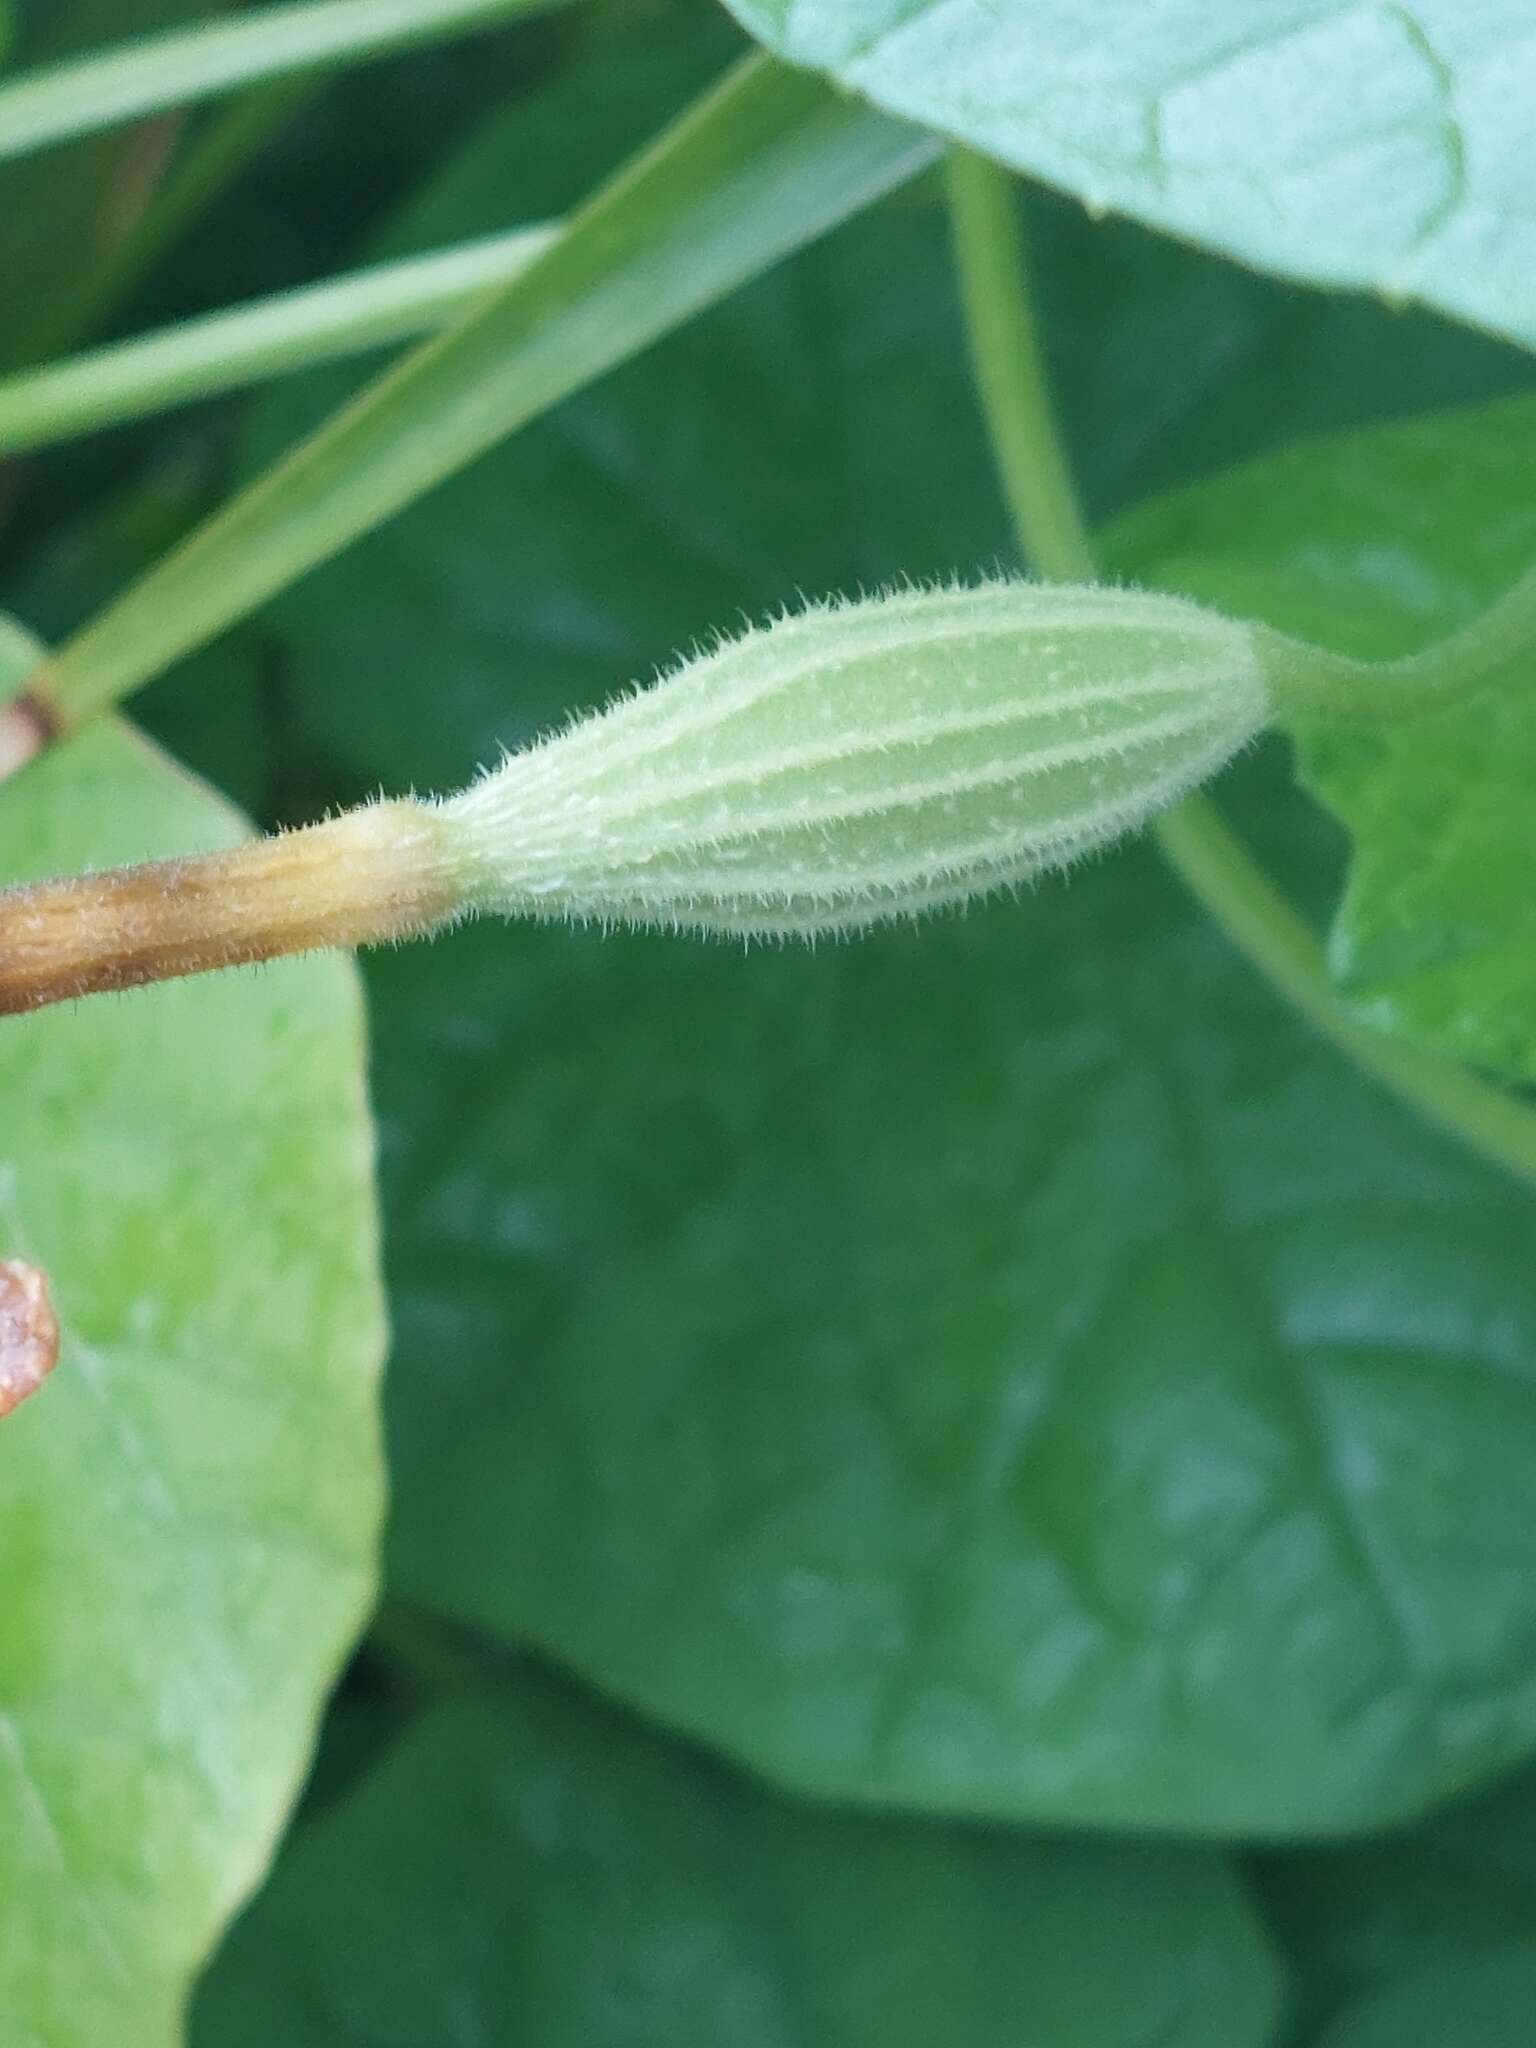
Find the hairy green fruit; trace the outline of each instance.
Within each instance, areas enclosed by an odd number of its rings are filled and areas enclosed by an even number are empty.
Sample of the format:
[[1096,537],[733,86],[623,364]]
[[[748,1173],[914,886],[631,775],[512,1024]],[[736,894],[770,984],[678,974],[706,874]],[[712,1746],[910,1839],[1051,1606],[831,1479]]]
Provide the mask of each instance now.
[[1220,767],[1267,723],[1272,704],[1256,631],[1172,598],[1106,589],[1002,583],[814,609],[720,645],[651,686],[515,755],[455,799],[382,803],[230,853],[36,886],[0,896],[0,1012],[318,947],[357,945],[424,932],[476,913],[587,919],[741,936],[843,933],[1034,878],[1137,827]]
[[726,643],[561,734],[514,756],[440,811],[469,908],[519,915],[575,917],[739,935],[840,933],[1033,878],[1136,828],[1220,767],[1267,723],[1271,702],[1252,630],[1176,599],[1136,592],[1010,583],[900,594],[808,611]]

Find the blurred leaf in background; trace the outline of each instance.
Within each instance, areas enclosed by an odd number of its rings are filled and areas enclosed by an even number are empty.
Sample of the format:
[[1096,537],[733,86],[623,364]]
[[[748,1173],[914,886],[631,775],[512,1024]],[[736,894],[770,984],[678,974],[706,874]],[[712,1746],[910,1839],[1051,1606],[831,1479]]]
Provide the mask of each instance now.
[[217,1965],[201,1996],[193,2038],[214,2048],[244,2048],[280,2040],[294,2048],[470,2041],[576,2048],[667,2042],[674,2048],[908,2048],[950,2039],[973,2048],[1011,2048],[1023,2041],[1089,2048],[1264,2048],[1276,2013],[1277,1985],[1265,1941],[1223,1857],[1204,1850],[1112,1846],[851,1816],[794,1806],[524,1666],[493,1694],[427,1715],[341,1807],[318,1822]]
[[1345,2011],[1319,2035],[1317,2048],[1443,2048],[1447,2042],[1475,2042],[1479,2048],[1522,2048],[1531,2039],[1531,2016],[1536,2007],[1536,1943],[1491,1952],[1475,1961],[1413,1970],[1388,1989],[1365,1998]]

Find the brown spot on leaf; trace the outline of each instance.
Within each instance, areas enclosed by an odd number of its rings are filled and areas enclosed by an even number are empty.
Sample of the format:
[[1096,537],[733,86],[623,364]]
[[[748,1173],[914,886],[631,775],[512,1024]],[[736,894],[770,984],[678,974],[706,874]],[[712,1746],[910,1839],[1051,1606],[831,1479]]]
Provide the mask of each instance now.
[[45,698],[36,691],[28,690],[0,706],[0,780],[16,772],[27,764],[59,735],[59,726]]
[[39,1269],[18,1260],[0,1260],[0,1416],[6,1415],[39,1388],[56,1363],[59,1349],[59,1328],[51,1304],[46,1276]]

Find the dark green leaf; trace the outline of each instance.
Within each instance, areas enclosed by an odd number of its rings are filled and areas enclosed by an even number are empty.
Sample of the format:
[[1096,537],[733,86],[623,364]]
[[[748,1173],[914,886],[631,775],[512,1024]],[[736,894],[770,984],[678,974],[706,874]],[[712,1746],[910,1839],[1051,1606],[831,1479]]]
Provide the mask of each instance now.
[[[7,1577],[0,1629],[0,2040],[58,2048],[172,2048],[187,1979],[260,1872],[305,1765],[315,1714],[370,1596],[380,1496],[373,1389],[382,1343],[357,990],[344,964],[317,961],[262,977],[182,986],[0,1024],[0,1256],[20,1256],[49,1273],[63,1335],[62,1361],[41,1392],[0,1426],[0,1550]],[[240,829],[230,812],[122,728],[101,726],[0,786],[0,880],[230,842]]]
[[528,1672],[506,1696],[436,1713],[404,1740],[346,1804],[305,1832],[211,1976],[193,2035],[198,2048],[411,2048],[463,2040],[500,2048],[930,2048],[940,2040],[992,2048],[1258,2048],[1269,2039],[1275,1984],[1263,1942],[1222,1858],[1203,1851],[1059,1842],[797,1808]]
[[1296,2018],[1307,2026],[1351,2000],[1425,1966],[1454,1967],[1507,1943],[1536,1943],[1536,1771],[1528,1769],[1412,1830],[1341,1848],[1263,1857],[1254,1871],[1257,1892],[1294,1974]]
[[735,15],[777,55],[824,72],[884,108],[960,139],[1082,198],[1094,212],[1113,209],[1281,274],[1310,282],[1372,288],[1396,302],[1417,298],[1528,344],[1536,343],[1536,172],[1531,171],[1524,108],[1536,86],[1536,44],[1503,0],[1426,0],[1360,9],[1332,0],[1224,0],[1224,5],[1146,5],[1146,0],[998,0],[728,0]]
[[393,1565],[408,1594],[553,1650],[607,1687],[797,1784],[862,1799],[1019,1816],[1264,1831],[1329,1828],[1401,1814],[1499,1764],[1536,1738],[1536,1546],[1527,1509],[1536,1399],[1536,1285],[1528,1208],[1504,1183],[1420,1130],[1278,1010],[1148,865],[1128,857],[1029,902],[821,953],[737,954],[666,942],[485,930],[375,970],[402,1359],[393,1394],[400,1487]]
[[1463,2042],[1470,2048],[1529,2048],[1536,2019],[1536,1946],[1500,1950],[1474,1961],[1413,1973],[1388,1990],[1367,1999],[1324,2030],[1315,2048],[1452,2048]]
[[[1484,410],[1417,421],[1289,451],[1138,511],[1115,536],[1116,563],[1132,574],[1362,655],[1398,654],[1465,623],[1536,559],[1536,504],[1529,485],[1536,446],[1536,401],[1519,400]],[[1527,1080],[1536,1079],[1536,806],[1536,692],[1513,685],[1448,712],[1370,734],[1313,734],[1303,749],[1309,783],[1354,834],[1355,862],[1331,943],[1339,985],[1365,1020]]]

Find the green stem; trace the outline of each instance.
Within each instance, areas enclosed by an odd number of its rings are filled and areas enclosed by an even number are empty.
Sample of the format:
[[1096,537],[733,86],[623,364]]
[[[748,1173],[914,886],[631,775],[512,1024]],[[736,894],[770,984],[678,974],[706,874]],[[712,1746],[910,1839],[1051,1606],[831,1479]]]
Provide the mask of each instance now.
[[469,314],[481,300],[522,272],[558,231],[536,226],[279,294],[0,380],[0,457],[31,449],[277,377],[285,373],[440,329]]
[[1534,567],[1504,596],[1462,630],[1413,655],[1392,661],[1362,661],[1320,649],[1265,628],[1260,630],[1275,696],[1284,717],[1340,723],[1359,719],[1374,725],[1446,708],[1491,685],[1510,680],[1527,687],[1536,656],[1536,571]]
[[487,27],[541,4],[544,0],[440,0],[426,8],[417,0],[301,0],[301,4],[260,7],[234,21],[216,20],[130,42],[20,76],[0,88],[0,160],[22,156],[67,139],[268,80],[343,63],[354,63]]
[[1098,578],[1097,557],[1056,422],[1049,381],[1027,282],[1012,178],[988,160],[965,150],[954,150],[946,163],[954,250],[974,377],[1022,558],[1050,581],[1091,582]]
[[[1536,1111],[1457,1063],[1364,1028],[1340,1005],[1314,934],[1233,834],[1210,799],[1197,794],[1154,827],[1163,855],[1237,949],[1291,1007],[1362,1069],[1483,1157],[1536,1186]],[[1090,581],[1097,570],[1096,554],[1079,508],[1055,418],[1032,310],[1010,174],[980,157],[956,151],[949,162],[950,198],[958,275],[981,404],[1020,545],[1039,572],[1055,580]],[[1530,578],[1464,635],[1389,669],[1433,674],[1434,662],[1459,664],[1462,679],[1508,661],[1525,622],[1525,646],[1536,629],[1536,578]]]

